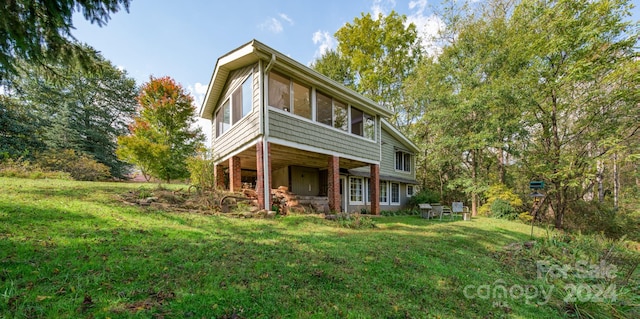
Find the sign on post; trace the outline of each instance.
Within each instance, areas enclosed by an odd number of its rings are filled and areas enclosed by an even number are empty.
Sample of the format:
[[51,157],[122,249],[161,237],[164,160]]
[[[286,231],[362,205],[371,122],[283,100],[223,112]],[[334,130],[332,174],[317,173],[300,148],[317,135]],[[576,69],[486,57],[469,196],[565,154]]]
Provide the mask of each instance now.
[[545,184],[544,181],[531,181],[529,184],[530,189],[543,189]]

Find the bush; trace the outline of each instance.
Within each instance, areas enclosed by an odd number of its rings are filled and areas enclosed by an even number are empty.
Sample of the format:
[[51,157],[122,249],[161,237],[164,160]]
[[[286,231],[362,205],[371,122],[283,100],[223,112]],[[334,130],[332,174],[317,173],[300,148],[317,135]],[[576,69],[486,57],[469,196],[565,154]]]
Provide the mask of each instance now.
[[73,178],[66,172],[44,170],[41,167],[26,160],[20,159],[4,159],[0,164],[0,176],[5,177],[11,177],[35,179],[55,179],[70,180]]
[[631,215],[617,211],[607,203],[600,203],[596,201],[590,202],[578,201],[569,204],[569,208],[564,217],[564,221],[565,225],[568,229],[580,231],[584,233],[602,233],[611,238],[620,238],[626,235],[632,235],[637,230],[638,220]]
[[440,202],[440,195],[437,193],[425,188],[411,197],[408,202],[409,206],[413,207],[414,208],[418,207],[419,204],[426,203],[433,203]]
[[213,160],[204,158],[206,156],[195,156],[187,159],[187,168],[190,173],[190,183],[200,189],[214,189],[216,185],[215,184],[215,166]]
[[[495,184],[490,187],[486,193],[487,199],[486,203],[479,208],[478,214],[482,216],[493,216],[492,214],[494,210],[493,207],[494,202],[499,199],[504,202],[508,203],[510,207],[515,210],[519,210],[523,204],[522,200],[513,191],[503,184]],[[505,209],[509,210],[502,202],[495,208],[498,210]]]
[[90,156],[77,153],[73,150],[67,149],[65,150],[50,150],[36,155],[36,161],[38,165],[49,171],[60,171],[68,173],[73,179],[83,181],[92,181],[105,180],[111,177],[109,167],[103,164],[98,162]]
[[490,209],[491,211],[491,216],[496,218],[500,218],[512,220],[516,219],[518,216],[516,209],[512,207],[510,203],[502,199],[498,198],[493,201]]

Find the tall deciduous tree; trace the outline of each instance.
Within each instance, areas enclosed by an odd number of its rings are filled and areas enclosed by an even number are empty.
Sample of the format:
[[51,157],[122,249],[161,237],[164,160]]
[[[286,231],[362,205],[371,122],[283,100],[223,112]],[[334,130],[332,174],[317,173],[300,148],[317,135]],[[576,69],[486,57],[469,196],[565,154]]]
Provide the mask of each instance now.
[[[407,85],[408,93],[425,114],[418,126],[422,129],[428,149],[440,156],[427,156],[435,170],[446,169],[462,178],[449,177],[448,182],[452,186],[459,180],[471,194],[479,192],[485,181],[510,182],[505,176],[505,165],[521,168],[521,184],[540,179],[547,181],[547,199],[557,227],[562,228],[565,215],[576,201],[582,201],[586,186],[593,180],[602,183],[605,164],[619,161],[640,132],[639,60],[636,51],[639,30],[626,20],[630,6],[628,0],[602,1],[576,0],[542,1],[533,0],[513,1],[491,0],[477,11],[448,20],[456,22],[449,29],[455,35],[439,57],[422,65],[416,77]],[[456,162],[460,165],[451,167],[442,164]]]
[[193,128],[196,120],[192,97],[184,92],[183,88],[172,79],[168,77],[157,78],[151,77],[150,81],[144,84],[138,97],[139,109],[139,115],[131,126],[131,135],[118,137],[118,155],[124,160],[137,165],[145,173],[169,182],[173,179],[185,178],[190,175],[186,165],[187,158],[194,156],[204,140],[204,136],[199,128]]
[[6,0],[0,10],[0,80],[5,80],[7,75],[16,73],[19,66],[18,59],[25,60],[32,64],[44,65],[61,63],[66,64],[78,63],[86,69],[94,69],[99,65],[96,51],[89,47],[78,45],[70,32],[73,28],[72,15],[75,10],[80,11],[85,19],[100,26],[105,25],[110,18],[110,14],[118,12],[123,7],[128,11],[130,0],[76,0],[54,1],[12,0]]
[[[24,62],[20,63],[21,72],[9,78],[8,95],[25,110],[21,111],[38,120],[31,123],[37,127],[37,139],[49,149],[57,150],[64,149],[73,149],[76,153],[89,155],[99,162],[109,167],[112,176],[123,177],[128,173],[128,165],[118,159],[115,153],[117,136],[128,133],[128,126],[135,112],[135,98],[138,92],[135,81],[102,57],[98,56],[102,69],[99,74],[91,73],[73,65],[58,64],[42,65]],[[62,76],[52,80],[47,74],[52,70]]]
[[420,39],[415,25],[411,23],[406,24],[406,16],[393,12],[386,16],[381,14],[376,17],[366,14],[345,25],[336,32],[335,36],[338,41],[337,51],[327,53],[314,63],[316,70],[327,75],[333,79],[341,82],[362,94],[386,107],[395,113],[392,123],[405,124],[411,121],[411,111],[405,101],[402,88],[404,81],[413,73],[416,66],[424,55],[424,51],[420,44]]

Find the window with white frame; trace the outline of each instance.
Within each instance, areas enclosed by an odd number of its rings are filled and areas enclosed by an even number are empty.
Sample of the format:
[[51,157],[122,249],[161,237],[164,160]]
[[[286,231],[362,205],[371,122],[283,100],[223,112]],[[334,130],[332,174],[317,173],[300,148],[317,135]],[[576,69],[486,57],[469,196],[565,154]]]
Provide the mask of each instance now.
[[400,185],[397,183],[391,183],[391,205],[399,205],[400,203]]
[[407,185],[407,197],[411,197],[413,196],[415,191],[414,186],[415,185]]
[[350,177],[350,204],[364,204],[363,199],[363,179],[358,177]]
[[395,169],[399,171],[411,172],[411,154],[406,152],[400,151],[396,151],[395,156]]
[[388,205],[388,186],[386,181],[380,181],[380,194],[379,198],[380,204],[387,205]]
[[365,188],[364,195],[364,200],[366,204],[370,204],[371,202],[371,195],[370,182],[370,178],[364,178],[364,190]]
[[270,106],[289,112],[292,112],[297,115],[308,119],[312,119],[311,102],[311,88],[290,79],[290,78],[275,72],[269,72],[269,96],[268,100]]
[[215,114],[215,135],[216,137],[220,136],[230,129],[235,124],[252,111],[252,98],[253,94],[252,89],[253,76],[251,73],[243,83],[232,92],[230,97],[225,101]]

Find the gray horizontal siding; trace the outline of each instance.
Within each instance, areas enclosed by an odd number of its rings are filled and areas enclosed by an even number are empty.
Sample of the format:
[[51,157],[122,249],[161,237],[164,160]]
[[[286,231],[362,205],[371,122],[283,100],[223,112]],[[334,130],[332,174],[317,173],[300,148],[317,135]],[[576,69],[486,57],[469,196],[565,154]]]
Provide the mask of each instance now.
[[392,136],[384,130],[380,130],[382,131],[382,154],[380,172],[381,175],[397,176],[402,178],[411,179],[415,179],[415,156],[416,155],[412,156],[411,167],[411,172],[399,171],[395,170],[395,157],[396,147],[402,149],[407,149],[401,142],[397,140]]
[[326,150],[330,152],[348,155],[354,157],[366,159],[375,162],[379,162],[379,145],[373,141],[369,141],[359,138],[348,133],[343,133],[332,129],[320,123],[314,123],[300,119],[292,115],[287,115],[273,110],[269,110],[269,135],[284,140],[307,145]]
[[259,136],[259,112],[255,108],[254,111],[241,120],[236,124],[231,127],[229,131],[224,134],[219,138],[213,140],[212,145],[215,158],[222,158],[226,156],[230,153],[244,145],[258,136]]

